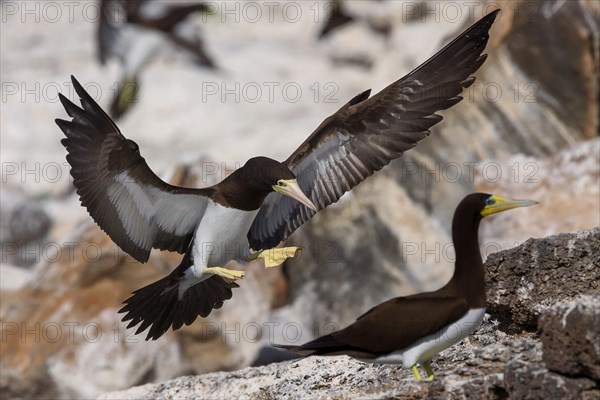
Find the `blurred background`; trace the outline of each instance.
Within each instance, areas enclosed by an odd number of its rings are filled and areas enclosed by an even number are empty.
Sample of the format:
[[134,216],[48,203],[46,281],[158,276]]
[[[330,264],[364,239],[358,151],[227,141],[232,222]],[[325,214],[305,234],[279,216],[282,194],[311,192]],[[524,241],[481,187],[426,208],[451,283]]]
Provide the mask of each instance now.
[[[1,151],[0,387],[3,397],[80,398],[182,375],[236,369],[277,360],[280,354],[270,350],[269,343],[300,343],[344,326],[371,307],[391,297],[440,288],[452,274],[454,258],[450,229],[453,210],[463,196],[475,190],[541,201],[537,207],[491,218],[482,224],[480,239],[484,255],[517,245],[527,239],[600,226],[599,53],[600,4],[597,0],[497,1],[279,1],[265,2],[69,1],[2,1],[1,6]],[[327,117],[355,95],[371,87],[375,93],[412,70],[475,21],[498,7],[503,9],[491,31],[487,59],[461,103],[442,113],[445,120],[433,127],[431,136],[314,218],[287,241],[305,248],[301,256],[280,268],[265,270],[258,264],[247,265],[248,275],[223,308],[176,332],[170,331],[156,342],[147,342],[124,329],[116,312],[132,291],[165,275],[180,262],[180,255],[154,251],[148,264],[141,265],[121,251],[92,221],[74,193],[55,118],[67,118],[56,94],[76,99],[69,75],[74,75],[100,104],[115,117],[123,134],[137,142],[151,169],[173,184],[200,187],[216,183],[255,154],[283,160]]]

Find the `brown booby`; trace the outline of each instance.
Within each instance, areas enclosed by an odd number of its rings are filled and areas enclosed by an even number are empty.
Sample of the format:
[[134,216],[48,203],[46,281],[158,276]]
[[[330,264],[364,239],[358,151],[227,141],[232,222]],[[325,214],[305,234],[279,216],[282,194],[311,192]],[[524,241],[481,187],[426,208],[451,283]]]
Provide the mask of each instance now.
[[347,327],[299,346],[276,346],[304,355],[348,355],[363,361],[377,363],[401,364],[405,367],[411,367],[416,379],[422,380],[417,365],[424,365],[428,381],[434,378],[429,362],[435,355],[457,343],[475,331],[480,325],[484,317],[486,303],[484,281],[484,269],[478,241],[478,230],[481,219],[486,216],[514,208],[530,206],[538,203],[530,200],[514,200],[483,193],[474,193],[465,197],[457,207],[452,221],[452,236],[456,257],[454,274],[449,282],[439,290],[391,299],[372,308]]
[[182,28],[186,19],[193,13],[210,12],[207,4],[197,2],[186,4],[169,4],[168,2],[152,0],[101,0],[100,15],[97,33],[98,58],[103,65],[111,57],[117,58],[122,66],[122,74],[116,95],[109,109],[111,117],[118,119],[136,102],[139,89],[139,81],[138,76],[143,67],[147,65],[166,42],[190,55],[198,65],[215,70],[216,65],[206,52],[201,38],[197,34],[188,32]]
[[222,268],[228,261],[264,258],[267,265],[277,265],[295,253],[295,248],[271,251],[318,211],[333,203],[363,180],[414,146],[428,135],[431,127],[443,119],[434,112],[449,108],[462,100],[459,94],[476,80],[471,76],[487,59],[482,53],[488,40],[488,32],[496,16],[496,11],[483,18],[419,67],[369,99],[370,89],[359,94],[325,120],[291,156],[283,163],[264,157],[255,157],[215,186],[202,189],[181,188],[165,183],[150,170],[134,142],[125,138],[114,123],[74,78],[73,83],[83,108],[77,106],[61,95],[60,100],[73,121],[56,120],[66,137],[62,142],[67,149],[74,183],[82,203],[96,222],[122,249],[141,262],[147,261],[152,247],[185,253],[182,263],[168,276],[135,292],[121,311],[131,327],[141,323],[138,333],[151,326],[147,338],[157,339],[171,326],[174,330],[191,323],[199,316],[205,316],[232,296],[231,289],[237,286],[233,281],[242,277],[243,273]]
[[[319,39],[323,39],[328,36],[333,32],[344,26],[357,20],[357,18],[346,11],[342,0],[331,0],[326,6],[326,18],[319,32],[318,37]],[[366,19],[366,24],[370,30],[387,38],[390,35],[392,28],[389,23],[380,21]]]

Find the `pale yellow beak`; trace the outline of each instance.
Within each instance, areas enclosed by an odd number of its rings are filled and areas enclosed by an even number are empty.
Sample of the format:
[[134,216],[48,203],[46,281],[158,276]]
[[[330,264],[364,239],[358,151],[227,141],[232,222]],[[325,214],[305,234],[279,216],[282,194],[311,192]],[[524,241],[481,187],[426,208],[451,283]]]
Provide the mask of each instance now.
[[273,189],[277,192],[289,197],[299,202],[312,210],[317,211],[317,209],[313,203],[303,192],[299,186],[296,179],[290,180],[279,180],[277,185],[273,185]]
[[483,217],[504,211],[515,208],[533,206],[531,205],[540,204],[536,201],[530,200],[520,200],[510,199],[495,195],[492,195],[487,201],[486,205],[480,213]]

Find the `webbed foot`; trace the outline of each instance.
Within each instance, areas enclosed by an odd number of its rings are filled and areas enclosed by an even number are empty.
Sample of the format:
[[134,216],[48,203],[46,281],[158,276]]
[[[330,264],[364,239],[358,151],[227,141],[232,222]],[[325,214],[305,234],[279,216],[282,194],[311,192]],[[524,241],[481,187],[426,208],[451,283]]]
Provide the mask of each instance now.
[[263,259],[264,261],[265,268],[275,267],[280,265],[289,258],[293,258],[299,254],[302,250],[300,247],[292,246],[291,247],[275,248],[261,251],[254,254],[250,257],[250,261],[258,259]]
[[233,270],[229,269],[220,267],[210,267],[212,268],[207,268],[202,272],[205,274],[211,274],[219,276],[229,281],[234,281],[239,279],[243,279],[245,275],[245,271]]

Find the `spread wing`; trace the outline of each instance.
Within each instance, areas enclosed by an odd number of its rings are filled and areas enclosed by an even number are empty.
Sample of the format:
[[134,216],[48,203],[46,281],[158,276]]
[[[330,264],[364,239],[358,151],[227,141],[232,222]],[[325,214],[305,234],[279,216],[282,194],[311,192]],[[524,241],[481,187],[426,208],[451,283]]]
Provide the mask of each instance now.
[[[449,108],[462,100],[460,93],[474,82],[475,78],[470,76],[485,62],[486,56],[482,54],[489,37],[488,33],[498,10],[487,15],[415,70],[387,87],[369,99],[370,90],[358,95],[322,123],[298,149],[285,162],[295,174],[302,190],[318,208],[322,209],[335,202],[346,192],[402,154],[428,135],[432,126],[443,119],[434,112]],[[294,231],[316,213],[294,200],[272,192],[265,200],[248,234],[250,245],[255,250],[271,248],[288,238]]]
[[284,346],[293,351],[308,355],[317,355],[322,354],[337,355],[346,354],[366,358],[372,358],[408,347],[421,338],[439,331],[445,326],[459,319],[468,312],[468,306],[465,299],[453,297],[425,297],[411,296],[392,299],[375,307],[360,317],[355,322],[344,329],[322,337],[297,347],[293,346]]
[[212,189],[191,189],[178,187],[167,184],[154,174],[140,154],[137,144],[123,136],[116,125],[83,88],[73,76],[73,84],[83,108],[78,107],[61,94],[60,99],[66,111],[73,119],[69,121],[59,119],[55,121],[67,137],[61,141],[68,151],[67,160],[71,167],[71,174],[82,204],[96,222],[111,238],[122,249],[140,262],[147,261],[152,247],[184,253],[205,211]]

